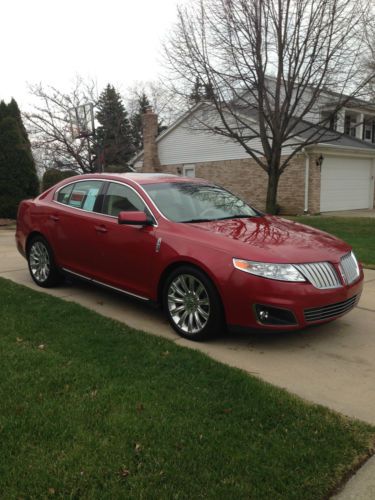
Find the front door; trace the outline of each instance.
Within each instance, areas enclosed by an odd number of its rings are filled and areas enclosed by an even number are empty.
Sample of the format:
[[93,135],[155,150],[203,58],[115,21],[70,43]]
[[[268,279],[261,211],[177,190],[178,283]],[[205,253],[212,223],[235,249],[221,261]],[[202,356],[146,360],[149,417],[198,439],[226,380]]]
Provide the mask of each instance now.
[[157,228],[153,226],[134,226],[118,224],[118,213],[126,211],[143,211],[148,210],[140,196],[133,188],[122,183],[110,182],[104,197],[102,212],[103,216],[103,231],[97,234],[97,247],[95,278],[101,282],[143,297],[149,297],[150,293],[151,279],[150,274],[155,256],[157,237]]

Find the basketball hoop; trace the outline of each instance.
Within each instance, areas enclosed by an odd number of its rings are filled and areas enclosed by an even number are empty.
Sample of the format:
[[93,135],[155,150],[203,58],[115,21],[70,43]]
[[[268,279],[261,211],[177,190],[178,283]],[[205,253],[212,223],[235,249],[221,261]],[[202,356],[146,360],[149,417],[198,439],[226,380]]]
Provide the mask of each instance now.
[[95,134],[94,125],[94,120],[93,103],[86,103],[73,108],[68,110],[71,129],[73,139],[87,138]]
[[101,173],[103,170],[103,166],[102,159],[99,155],[99,147],[96,143],[96,141],[91,141],[94,144],[90,144],[90,136],[95,138],[94,109],[93,103],[86,103],[68,110],[71,132],[73,140],[78,139],[86,139],[87,143],[87,152],[90,166],[95,167],[96,160],[92,158],[92,147],[94,147],[95,153],[98,160],[96,169]]

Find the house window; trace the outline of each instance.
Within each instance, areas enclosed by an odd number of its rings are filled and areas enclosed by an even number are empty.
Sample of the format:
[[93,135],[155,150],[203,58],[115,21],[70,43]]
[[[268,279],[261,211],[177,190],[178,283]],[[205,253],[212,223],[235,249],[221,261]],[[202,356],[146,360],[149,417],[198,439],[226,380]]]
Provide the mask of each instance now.
[[331,114],[329,125],[329,129],[334,131],[337,130],[337,114],[333,114],[332,116]]
[[365,137],[365,140],[370,141],[371,141],[372,137],[372,127],[370,127],[366,126],[365,131],[365,135],[364,133]]
[[330,112],[322,112],[321,115],[321,120],[323,121],[323,125],[333,131],[337,130],[337,123],[338,119],[337,114]]
[[190,177],[195,177],[195,165],[184,165],[183,168],[183,176]]
[[374,126],[375,122],[372,120],[368,120],[364,122],[363,135],[363,139],[368,142],[373,142],[374,140]]
[[344,133],[351,136],[355,137],[356,135],[356,121],[355,117],[352,116],[347,114],[345,117],[345,120]]

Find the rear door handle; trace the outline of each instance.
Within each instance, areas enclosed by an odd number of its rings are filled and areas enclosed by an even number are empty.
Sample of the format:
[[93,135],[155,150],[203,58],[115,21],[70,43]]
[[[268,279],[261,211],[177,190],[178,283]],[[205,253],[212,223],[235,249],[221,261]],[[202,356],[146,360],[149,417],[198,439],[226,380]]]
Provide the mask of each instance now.
[[108,231],[108,229],[104,226],[95,226],[95,230],[98,232],[103,233],[107,233]]
[[60,220],[58,216],[54,215],[50,215],[49,218],[51,220],[57,222]]

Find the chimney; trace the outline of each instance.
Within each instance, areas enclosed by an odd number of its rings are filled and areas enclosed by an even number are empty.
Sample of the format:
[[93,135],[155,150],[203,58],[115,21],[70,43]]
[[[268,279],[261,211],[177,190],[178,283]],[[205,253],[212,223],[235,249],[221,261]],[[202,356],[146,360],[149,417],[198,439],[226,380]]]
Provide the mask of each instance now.
[[156,142],[156,138],[158,133],[158,117],[151,108],[147,108],[145,113],[143,115],[143,132],[144,154],[142,172],[157,172],[161,170],[161,167],[158,155],[158,150]]

